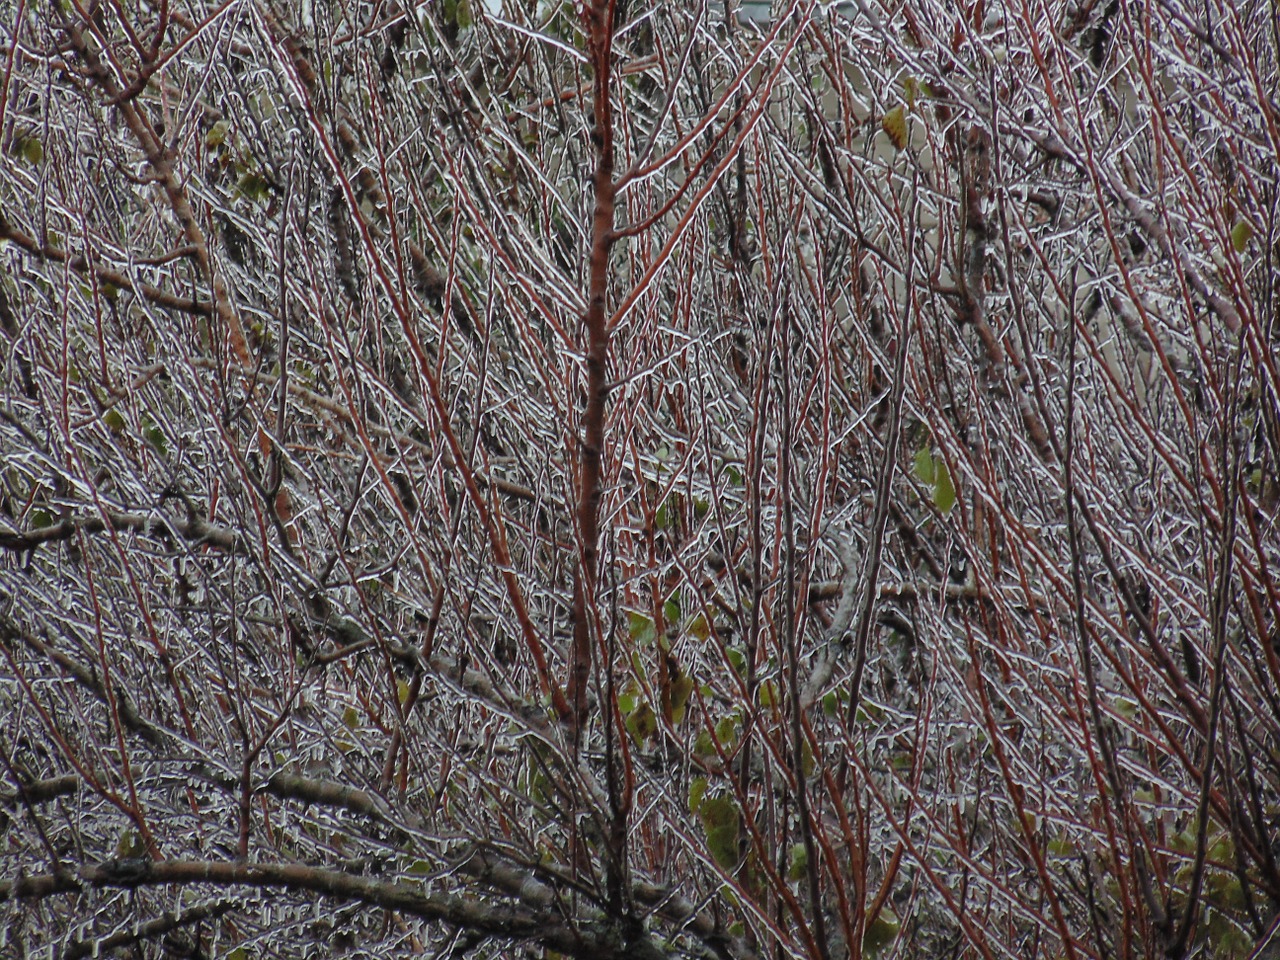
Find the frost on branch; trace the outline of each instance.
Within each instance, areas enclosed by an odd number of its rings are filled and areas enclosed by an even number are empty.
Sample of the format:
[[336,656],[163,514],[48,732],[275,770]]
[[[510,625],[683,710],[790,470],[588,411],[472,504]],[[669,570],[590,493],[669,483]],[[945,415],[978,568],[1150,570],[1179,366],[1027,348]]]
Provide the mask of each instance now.
[[1280,914],[1280,554],[1276,38],[1263,3],[1010,3],[538,4],[0,3],[7,34],[0,97],[0,955],[249,958],[347,956],[807,957],[1252,957]]

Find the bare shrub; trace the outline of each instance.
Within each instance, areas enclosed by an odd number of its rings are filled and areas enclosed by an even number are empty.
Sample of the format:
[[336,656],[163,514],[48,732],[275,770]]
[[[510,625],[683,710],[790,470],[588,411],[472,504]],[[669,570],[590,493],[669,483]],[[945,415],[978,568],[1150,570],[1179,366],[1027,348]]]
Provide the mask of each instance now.
[[775,3],[774,8],[640,3],[112,3],[3,1],[0,175],[0,955],[22,957],[576,956],[581,957],[1247,957],[1272,949],[1280,903],[1280,583],[1276,24],[1266,3]]

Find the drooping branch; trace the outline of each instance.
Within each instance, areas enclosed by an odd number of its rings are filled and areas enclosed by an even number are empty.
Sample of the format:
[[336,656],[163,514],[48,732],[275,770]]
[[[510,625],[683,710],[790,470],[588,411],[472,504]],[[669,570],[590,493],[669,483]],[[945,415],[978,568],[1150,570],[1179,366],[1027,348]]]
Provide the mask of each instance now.
[[0,213],[0,239],[7,239],[34,256],[43,260],[64,263],[80,274],[95,274],[101,283],[108,284],[121,290],[130,290],[143,299],[160,307],[186,313],[204,316],[212,314],[213,309],[210,302],[177,295],[150,284],[138,282],[127,275],[104,265],[95,258],[69,252],[50,244],[43,244],[16,227]]
[[108,952],[164,937],[167,946],[176,932],[182,929],[221,917],[236,910],[240,905],[235,899],[203,903],[175,913],[164,915],[137,925],[134,929],[115,933],[101,939],[83,939],[70,942],[62,954],[63,960],[78,960],[85,957],[95,957]]
[[[505,903],[422,890],[422,885],[379,880],[328,869],[297,864],[170,860],[156,861],[144,858],[126,858],[84,865],[75,870],[0,881],[0,901],[45,898],[97,888],[137,889],[160,886],[238,887],[314,894],[373,907],[494,938],[535,943],[569,956],[602,960],[655,960],[666,955],[644,931],[622,940],[609,925],[590,921],[571,922],[555,915],[553,898],[545,894],[541,885],[526,875],[500,885],[530,896],[536,907],[527,902]],[[637,898],[660,915],[681,925],[717,954],[739,960],[752,960],[753,952],[705,918],[691,903],[665,889],[649,885],[636,889]]]
[[620,955],[603,936],[586,928],[574,928],[552,917],[517,906],[491,904],[479,900],[423,892],[419,886],[375,880],[326,869],[295,864],[129,859],[119,859],[80,867],[73,875],[41,875],[0,882],[0,900],[46,896],[95,888],[120,888],[133,889],[162,885],[200,885],[287,890],[293,892],[318,894],[375,907],[496,937],[536,941],[565,954],[584,957],[612,957]]
[[173,156],[150,120],[143,116],[134,100],[141,90],[124,89],[85,36],[85,28],[76,22],[67,19],[64,25],[71,49],[83,60],[85,76],[102,90],[110,104],[117,108],[137,141],[163,190],[170,208],[182,227],[183,234],[202,273],[210,284],[214,309],[225,326],[234,356],[243,364],[248,364],[250,357],[243,327],[224,280],[215,268],[205,236],[181,179],[174,168]]

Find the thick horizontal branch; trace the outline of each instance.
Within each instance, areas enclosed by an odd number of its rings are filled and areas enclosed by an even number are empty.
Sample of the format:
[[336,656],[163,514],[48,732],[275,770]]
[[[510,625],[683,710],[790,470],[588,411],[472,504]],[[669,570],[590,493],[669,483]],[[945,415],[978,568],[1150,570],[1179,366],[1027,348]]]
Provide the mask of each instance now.
[[53,778],[37,780],[21,784],[19,789],[0,789],[0,806],[12,808],[20,803],[36,804],[41,803],[74,793],[78,790],[81,782],[78,776],[71,774]]
[[204,861],[153,861],[146,859],[119,859],[82,867],[73,873],[24,877],[0,883],[0,900],[38,898],[92,888],[138,888],[168,885],[241,886],[251,888],[276,888],[300,893],[305,892],[363,904],[497,938],[532,941],[573,957],[620,958],[630,955],[632,947],[597,923],[574,925],[541,912],[464,897],[424,892],[419,885],[380,881],[307,865]]
[[[914,602],[923,597],[935,601],[941,598],[947,601],[971,600],[1006,603],[1012,606],[1044,613],[1065,613],[1060,604],[1053,601],[1046,595],[1035,593],[1028,596],[1017,586],[1002,587],[971,582],[938,584],[922,580],[914,583],[905,581],[886,583],[877,586],[880,600],[897,600]],[[844,580],[826,580],[811,583],[808,592],[809,604],[817,604],[843,599],[845,592]]]
[[283,799],[293,799],[324,806],[332,806],[381,820],[390,817],[390,810],[385,800],[375,794],[333,781],[311,779],[285,773],[277,773],[271,777],[266,786],[267,792]]
[[183,927],[221,916],[235,909],[239,905],[234,901],[221,900],[198,905],[180,913],[165,915],[143,923],[130,930],[118,932],[99,940],[95,939],[82,940],[70,943],[62,954],[63,960],[78,960],[83,957],[97,957],[106,952],[167,935]]
[[176,295],[149,284],[135,282],[125,274],[102,265],[84,256],[73,254],[55,247],[42,243],[13,226],[7,219],[0,215],[0,239],[6,239],[42,260],[64,263],[79,274],[93,273],[102,282],[123,290],[128,290],[157,306],[186,313],[207,316],[212,313],[213,308],[210,302]]
[[[720,918],[665,886],[637,880],[632,887],[634,901],[652,914],[697,939],[719,955],[752,960],[757,956],[739,939],[729,934]],[[508,915],[521,920],[551,910],[557,899],[553,887],[538,879],[527,865],[516,865],[476,847],[453,866],[453,870],[520,902],[521,908],[506,908],[509,914],[495,913],[490,919]],[[396,822],[391,809],[383,797],[339,783],[280,773],[270,778],[263,789],[274,796],[343,809],[387,823]],[[82,884],[104,886],[129,886],[129,882],[108,880],[102,877],[146,869],[151,877],[158,865],[143,861],[120,861],[100,867],[102,875],[82,870],[78,879],[70,875],[34,877],[6,885],[0,881],[0,901],[12,897],[38,897],[78,891]],[[208,880],[214,883],[238,883],[306,889],[384,905],[339,882],[350,879],[350,875],[289,864],[294,873],[269,874],[277,880]],[[37,802],[76,792],[81,782],[77,776],[71,775],[26,784],[26,802]],[[198,865],[187,864],[183,876],[168,880],[156,877],[133,884],[191,881]],[[190,921],[170,917],[157,919],[150,924],[175,926]],[[17,791],[0,792],[0,803],[18,801]],[[492,935],[513,936],[476,925],[467,928]],[[393,884],[375,884],[375,894],[382,897]],[[404,911],[428,919],[444,919],[411,910]],[[574,878],[565,876],[556,879],[572,887]],[[296,880],[296,871],[303,871],[305,882]],[[20,884],[31,883],[30,890]]]
[[198,518],[176,520],[151,514],[111,511],[102,516],[71,518],[40,528],[17,531],[0,531],[0,549],[19,551],[32,550],[47,543],[67,540],[78,532],[94,534],[103,532],[109,526],[116,530],[133,530],[145,536],[159,537],[167,540],[182,539],[192,542],[205,543],[231,551],[243,545],[242,538],[234,531],[210,524]]

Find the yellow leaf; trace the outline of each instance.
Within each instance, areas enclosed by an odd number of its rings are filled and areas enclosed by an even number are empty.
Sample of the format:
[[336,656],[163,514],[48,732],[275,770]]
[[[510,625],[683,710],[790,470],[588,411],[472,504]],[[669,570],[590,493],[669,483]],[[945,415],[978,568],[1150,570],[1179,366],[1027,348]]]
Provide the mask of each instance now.
[[916,107],[916,103],[920,92],[920,86],[918,80],[913,76],[907,76],[903,82],[904,92],[907,101],[907,105],[910,110],[914,111]]
[[700,614],[691,620],[688,626],[688,631],[690,635],[701,641],[706,641],[710,636],[710,626],[705,616]]
[[214,149],[222,145],[225,139],[230,126],[229,122],[225,120],[220,120],[214,124],[206,134],[205,139],[206,148]]
[[900,105],[890,110],[882,117],[881,124],[882,128],[898,150],[904,149],[907,144],[907,126],[904,106]]

